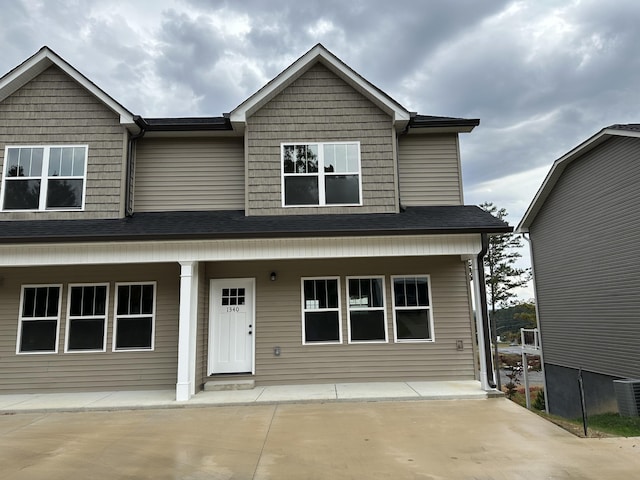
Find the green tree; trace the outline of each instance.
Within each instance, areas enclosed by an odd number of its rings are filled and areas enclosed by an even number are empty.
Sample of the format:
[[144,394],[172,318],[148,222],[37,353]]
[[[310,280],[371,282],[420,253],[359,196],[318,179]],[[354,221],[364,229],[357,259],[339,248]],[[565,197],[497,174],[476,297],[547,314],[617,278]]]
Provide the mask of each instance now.
[[[531,277],[529,269],[516,267],[516,262],[522,256],[518,250],[523,246],[521,237],[510,233],[490,235],[488,239],[488,249],[484,259],[486,275],[486,283],[488,299],[491,311],[490,315],[493,341],[495,345],[494,360],[499,370],[500,363],[497,348],[497,333],[495,313],[498,306],[505,307],[509,305],[509,301],[516,297],[516,289],[527,284]],[[506,208],[499,208],[490,202],[484,202],[480,207],[497,218],[504,220],[508,215]],[[498,374],[497,387],[501,390],[501,382]]]

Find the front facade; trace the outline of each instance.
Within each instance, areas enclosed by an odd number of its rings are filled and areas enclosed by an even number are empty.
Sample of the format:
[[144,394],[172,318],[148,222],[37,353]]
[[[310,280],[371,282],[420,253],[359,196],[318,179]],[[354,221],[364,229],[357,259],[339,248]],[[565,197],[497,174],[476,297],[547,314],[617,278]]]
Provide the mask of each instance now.
[[636,347],[640,329],[637,312],[640,308],[636,285],[640,263],[635,255],[640,227],[640,216],[637,211],[637,178],[640,173],[640,127],[636,125],[615,125],[604,129],[555,162],[538,193],[518,227],[518,231],[530,237],[540,332],[544,356],[547,405],[550,413],[572,418],[581,417],[581,404],[578,377],[581,370],[587,410],[589,414],[617,411],[613,379],[640,379],[640,350]]
[[470,379],[478,378],[489,389],[492,375],[485,361],[486,318],[471,311],[468,261],[477,270],[488,233],[509,231],[509,227],[475,207],[463,205],[458,133],[472,131],[478,120],[413,115],[318,44],[235,110],[223,117],[147,119],[133,115],[46,47],[0,80],[0,393],[176,388],[177,400],[187,400],[209,382],[231,383],[241,381],[262,385],[364,381]]

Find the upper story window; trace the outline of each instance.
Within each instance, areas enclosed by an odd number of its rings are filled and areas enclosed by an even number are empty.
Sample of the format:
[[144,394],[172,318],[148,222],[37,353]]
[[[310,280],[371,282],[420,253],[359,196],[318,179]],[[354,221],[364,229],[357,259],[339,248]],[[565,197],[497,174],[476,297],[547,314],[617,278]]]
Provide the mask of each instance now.
[[84,195],[86,180],[87,146],[34,146],[6,147],[3,178],[0,199],[1,209],[5,211],[18,210],[40,211],[45,210],[81,210],[84,206]]
[[301,144],[294,143],[282,144],[282,188],[283,206],[340,206],[361,205],[361,189],[360,142],[318,142]]

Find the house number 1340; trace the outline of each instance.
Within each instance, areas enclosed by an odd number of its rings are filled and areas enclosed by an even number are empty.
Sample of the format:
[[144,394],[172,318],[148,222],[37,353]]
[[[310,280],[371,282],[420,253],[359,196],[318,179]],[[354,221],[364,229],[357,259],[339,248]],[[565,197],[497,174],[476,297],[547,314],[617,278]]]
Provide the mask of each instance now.
[[227,310],[227,313],[235,312],[239,312],[240,310],[241,309],[237,306],[233,306],[235,307],[227,307],[226,312]]

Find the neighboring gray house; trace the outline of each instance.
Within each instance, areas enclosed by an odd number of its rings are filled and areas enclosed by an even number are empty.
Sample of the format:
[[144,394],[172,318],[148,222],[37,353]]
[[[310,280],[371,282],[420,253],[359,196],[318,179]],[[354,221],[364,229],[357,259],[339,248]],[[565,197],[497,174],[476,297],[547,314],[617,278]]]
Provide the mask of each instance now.
[[491,388],[491,366],[485,362],[486,317],[472,313],[468,260],[477,270],[488,234],[511,231],[510,227],[475,206],[463,206],[458,134],[472,131],[479,120],[415,115],[356,73],[319,44],[231,112],[221,117],[148,119],[133,115],[46,46],[0,80],[0,393],[175,388],[177,400],[187,400],[211,381],[280,384],[411,380],[476,379],[481,370],[479,388]]
[[549,413],[578,418],[581,414],[577,372],[582,368],[587,411],[593,413],[617,410],[612,380],[622,378],[640,378],[640,257],[638,253],[640,242],[640,189],[640,124],[608,126],[556,161],[517,228],[530,237],[539,324],[544,359]]

